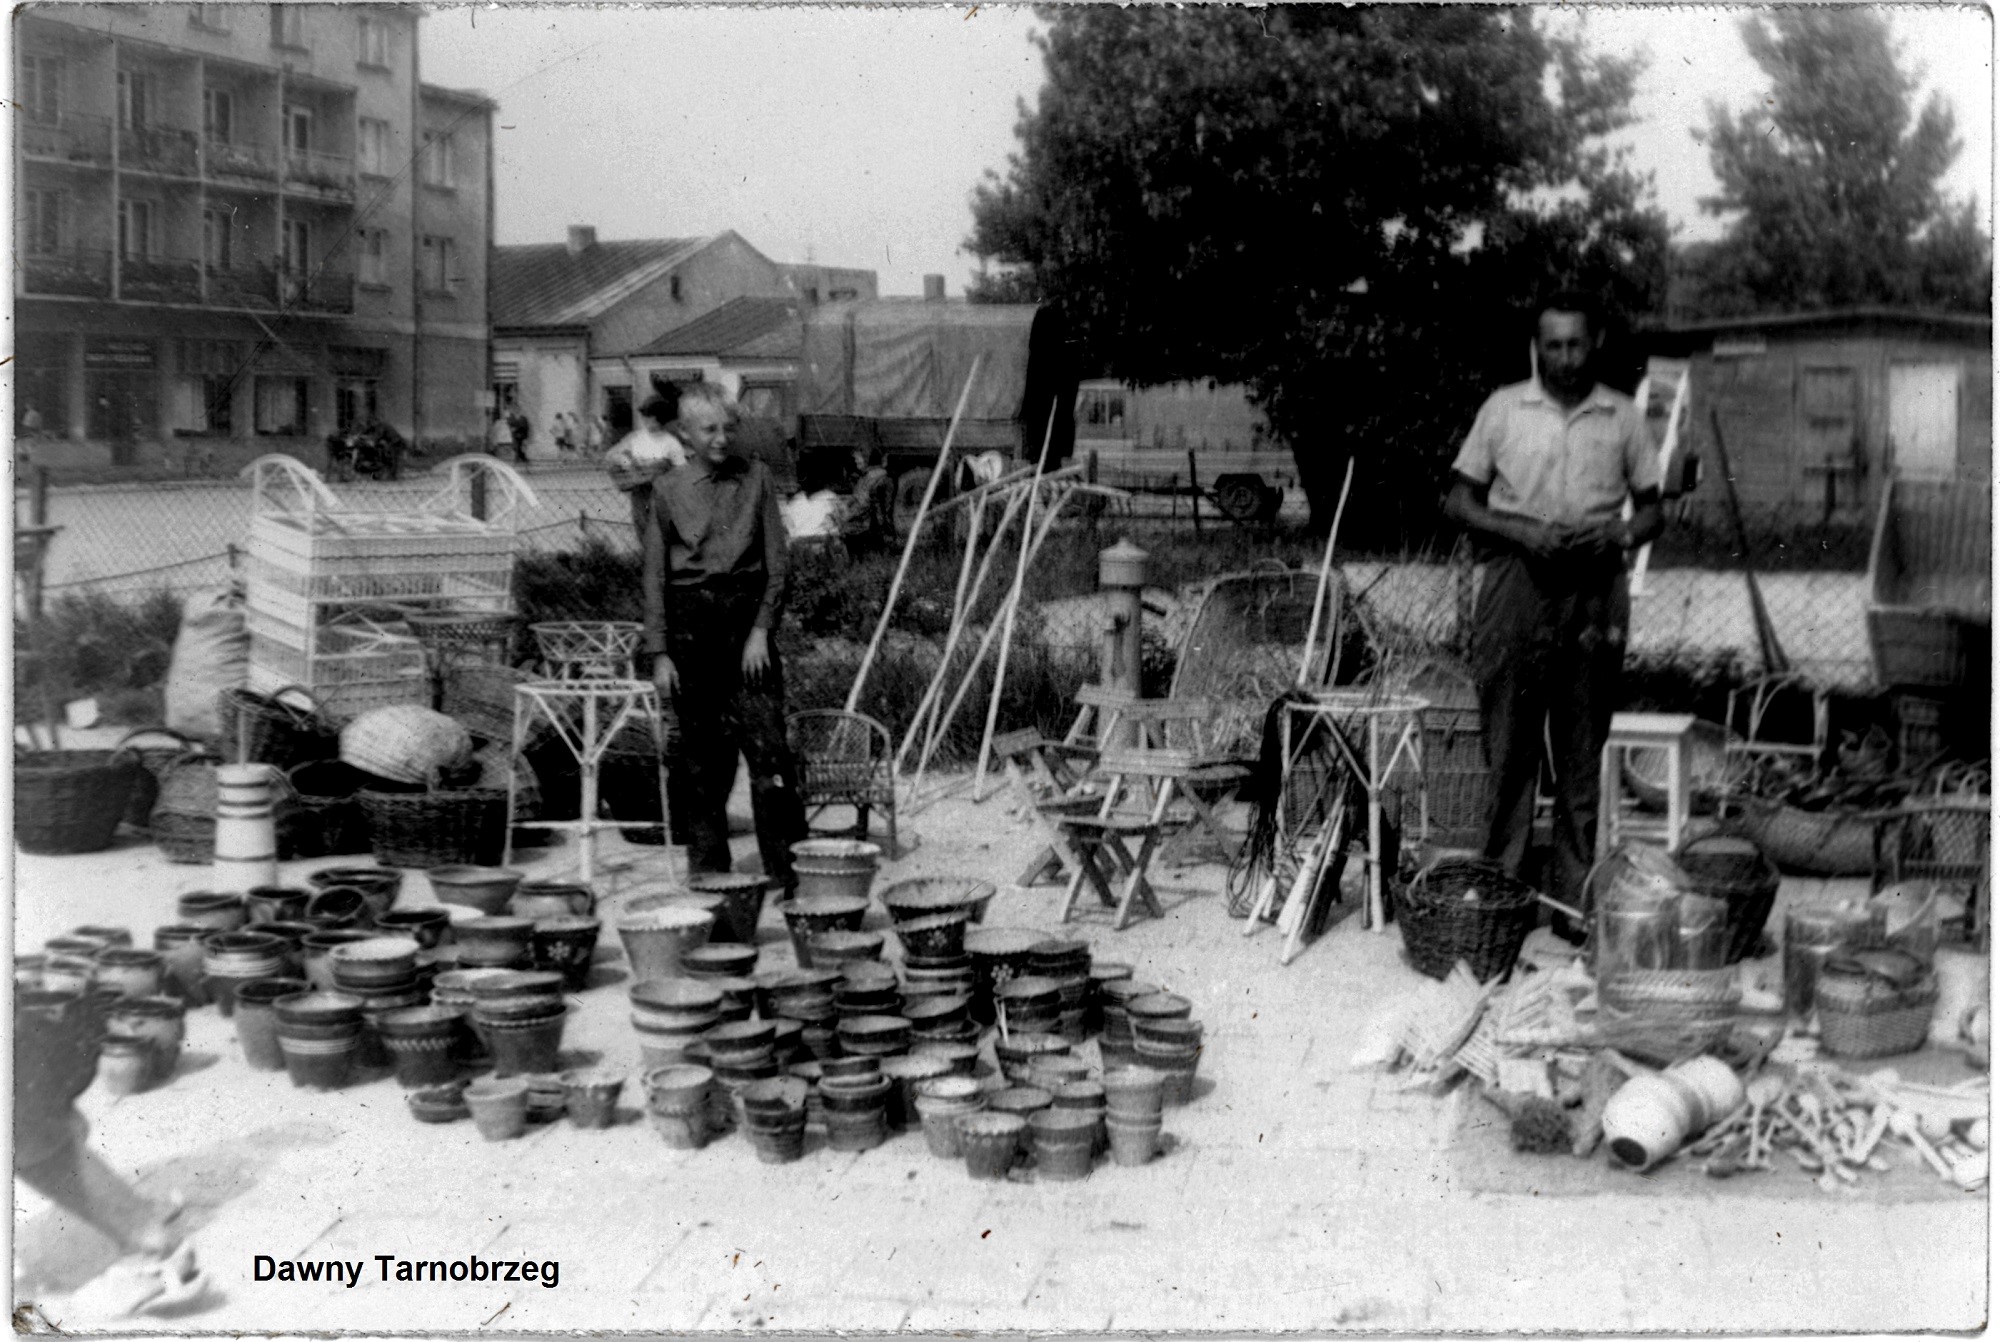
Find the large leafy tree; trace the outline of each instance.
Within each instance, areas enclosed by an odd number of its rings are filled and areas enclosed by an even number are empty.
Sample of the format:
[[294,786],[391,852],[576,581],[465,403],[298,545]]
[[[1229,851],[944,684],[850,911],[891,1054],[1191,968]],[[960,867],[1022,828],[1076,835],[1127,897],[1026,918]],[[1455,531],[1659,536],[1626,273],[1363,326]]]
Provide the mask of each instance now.
[[1664,283],[1665,221],[1642,201],[1648,187],[1602,141],[1625,121],[1635,67],[1590,55],[1525,12],[1476,6],[1078,7],[1051,12],[1042,41],[1048,78],[1035,108],[1023,112],[1010,169],[975,190],[970,250],[983,262],[973,290],[1037,296],[1062,307],[1093,363],[1108,374],[1145,384],[1200,377],[1248,381],[1277,431],[1292,443],[1317,518],[1327,519],[1345,457],[1357,458],[1353,539],[1379,543],[1428,536],[1444,471],[1481,397],[1499,381],[1523,377],[1532,296],[1558,283],[1592,287],[1626,310],[1651,309]]
[[1952,112],[1936,92],[1917,108],[1918,79],[1902,67],[1885,15],[1877,9],[1845,6],[1779,8],[1743,19],[1740,28],[1747,49],[1772,83],[1766,95],[1740,114],[1711,103],[1706,138],[1721,191],[1701,202],[1704,210],[1730,220],[1727,235],[1714,245],[1689,250],[1679,266],[1686,288],[1675,299],[1702,316],[1771,309],[1804,310],[1869,303],[1922,304],[1984,310],[1990,301],[1990,244],[1979,226],[1973,202],[1948,200],[1940,181],[1960,150]]

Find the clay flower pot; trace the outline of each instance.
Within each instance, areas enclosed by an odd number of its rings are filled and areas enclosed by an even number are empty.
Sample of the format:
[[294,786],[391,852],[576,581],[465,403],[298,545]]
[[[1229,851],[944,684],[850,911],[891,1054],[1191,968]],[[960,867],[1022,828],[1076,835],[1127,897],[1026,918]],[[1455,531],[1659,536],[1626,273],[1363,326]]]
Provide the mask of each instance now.
[[531,957],[533,921],[519,917],[497,915],[479,917],[455,924],[453,931],[461,965],[469,967],[510,967],[528,962]]
[[161,990],[165,959],[156,951],[131,949],[112,945],[98,952],[95,959],[96,969],[94,977],[97,983],[116,987],[127,997],[148,997],[156,995]]
[[739,978],[751,976],[759,956],[756,946],[733,943],[711,944],[689,949],[683,956],[683,969],[688,976],[702,978]]
[[339,1026],[297,1025],[284,1021],[281,1015],[277,1030],[279,1043],[287,1071],[295,1086],[320,1089],[336,1089],[345,1085],[349,1079],[360,1041],[361,1023]]
[[938,876],[908,879],[894,883],[881,892],[881,901],[894,922],[901,923],[957,909],[965,909],[974,924],[983,922],[988,906],[998,890],[992,882],[965,876]]
[[1035,1113],[1029,1120],[1038,1178],[1056,1181],[1073,1181],[1087,1177],[1096,1151],[1099,1121],[1094,1114],[1083,1110],[1053,1108]]
[[202,939],[210,930],[190,924],[170,924],[154,929],[154,948],[163,956],[163,980],[168,989],[193,1006],[207,1005],[208,997],[202,982]]
[[955,1075],[924,1080],[918,1083],[912,1104],[921,1123],[926,1145],[934,1157],[956,1160],[964,1155],[964,1149],[958,1121],[961,1116],[982,1110],[986,1105],[986,1096],[976,1081],[969,1077]]
[[503,1078],[519,1074],[547,1073],[555,1071],[568,1008],[559,1005],[552,1013],[525,1019],[496,1019],[475,1007],[474,1024],[492,1058],[496,1076]]
[[778,904],[790,934],[796,958],[801,968],[814,969],[810,939],[815,933],[834,931],[858,931],[867,912],[868,902],[865,896],[845,895],[801,895]]
[[443,907],[424,907],[385,912],[376,919],[377,929],[386,934],[410,938],[422,950],[436,949],[451,933],[451,915]]
[[478,1080],[464,1088],[463,1097],[482,1136],[490,1142],[518,1138],[525,1131],[527,1119],[528,1082],[520,1078]]
[[993,1180],[1003,1179],[1020,1153],[1023,1137],[1027,1130],[1027,1121],[1016,1114],[987,1111],[978,1111],[958,1116],[957,1121],[968,1174],[974,1179]]
[[338,989],[330,956],[334,948],[371,939],[372,933],[359,929],[330,929],[311,932],[300,940],[296,957],[299,973],[317,990],[330,992]]
[[139,1093],[149,1086],[153,1068],[151,1041],[135,1035],[106,1034],[99,1045],[96,1078],[97,1085],[113,1096],[122,1097]]
[[368,921],[394,907],[403,883],[403,872],[382,867],[343,866],[324,869],[307,876],[307,884],[320,891],[338,887],[358,890],[363,894],[365,902],[364,918]]
[[525,878],[525,873],[509,868],[457,865],[430,868],[426,875],[439,902],[474,908],[486,916],[501,914],[517,888]]
[[109,1032],[140,1037],[148,1041],[152,1050],[152,1067],[148,1080],[150,1085],[159,1085],[171,1078],[177,1069],[185,1038],[186,1004],[172,997],[156,996],[129,997],[112,1006],[106,1013],[105,1024]]
[[1111,1068],[1104,1073],[1102,1081],[1108,1116],[1133,1120],[1158,1118],[1162,1111],[1165,1078],[1162,1073],[1147,1067]]
[[587,988],[601,929],[601,922],[593,917],[578,915],[561,915],[537,919],[531,931],[531,957],[536,968],[561,973],[565,989],[580,992]]
[[278,976],[287,966],[286,943],[278,937],[256,932],[213,933],[204,942],[204,981],[225,1018],[233,1012],[235,986],[242,982]]
[[589,887],[581,884],[554,882],[522,882],[508,900],[507,910],[511,915],[536,920],[558,917],[591,915],[595,908],[595,896]]
[[328,957],[335,982],[345,991],[379,991],[407,987],[415,977],[418,945],[414,940],[402,937],[371,937],[366,939],[335,946]]
[[706,1067],[681,1065],[663,1068],[647,1073],[644,1079],[647,1092],[649,1120],[668,1146],[677,1149],[699,1149],[706,1144],[710,1131],[711,1092],[715,1089],[714,1072]]
[[314,891],[309,889],[268,886],[252,888],[245,897],[245,909],[248,923],[253,925],[281,921],[298,921],[303,920]]
[[965,936],[971,920],[969,909],[956,909],[896,924],[894,929],[907,954],[927,958],[948,958],[963,954]]
[[690,891],[724,896],[722,911],[710,940],[755,946],[757,927],[765,896],[770,884],[768,877],[752,873],[701,873],[690,876],[687,883]]
[[178,919],[181,924],[201,927],[210,932],[228,932],[237,930],[247,923],[247,911],[244,899],[241,895],[217,892],[190,892],[179,897],[176,904]]
[[246,1061],[255,1070],[280,1071],[285,1069],[284,1057],[277,1038],[277,1019],[273,1005],[280,998],[295,996],[308,991],[309,986],[304,980],[279,978],[250,981],[239,986],[236,991],[235,1030]]
[[682,958],[689,949],[706,944],[714,924],[714,915],[708,911],[686,906],[662,906],[624,917],[616,924],[636,980],[679,978],[683,976]]
[[566,1111],[575,1127],[587,1129],[601,1129],[611,1127],[618,1098],[626,1079],[622,1073],[600,1070],[564,1072],[560,1078],[564,1094]]
[[791,844],[794,874],[800,898],[820,896],[859,897],[865,902],[873,883],[883,852],[877,845],[853,839],[808,839]]
[[1149,1163],[1157,1154],[1162,1124],[1158,1116],[1142,1119],[1127,1119],[1111,1114],[1105,1119],[1113,1162],[1120,1166],[1139,1166]]
[[374,1018],[373,1025],[391,1060],[397,1081],[405,1087],[430,1087],[450,1082],[456,1077],[459,1065],[453,1055],[464,1017],[458,1008],[418,1005],[384,1012]]

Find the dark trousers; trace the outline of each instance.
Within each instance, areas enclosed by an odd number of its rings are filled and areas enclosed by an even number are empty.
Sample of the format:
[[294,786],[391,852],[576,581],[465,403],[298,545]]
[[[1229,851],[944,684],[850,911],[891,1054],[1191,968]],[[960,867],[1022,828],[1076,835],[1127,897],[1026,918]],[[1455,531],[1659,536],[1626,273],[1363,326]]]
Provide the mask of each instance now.
[[1486,758],[1490,771],[1489,824],[1484,853],[1524,877],[1545,728],[1553,772],[1554,852],[1546,890],[1557,900],[1581,909],[1596,838],[1599,762],[1618,694],[1630,605],[1622,568],[1611,562],[1534,561],[1505,555],[1489,563],[1479,591],[1473,625],[1472,660],[1478,681]]
[[675,810],[674,831],[687,842],[692,871],[726,872],[731,869],[726,803],[734,784],[739,753],[750,769],[753,818],[766,875],[788,890],[793,884],[790,845],[806,836],[805,814],[797,790],[797,771],[787,742],[780,657],[773,640],[769,668],[757,682],[746,682],[741,669],[742,652],[761,597],[761,587],[672,587],[667,612],[667,650],[679,676],[672,709],[678,723],[679,750],[670,767],[670,804]]

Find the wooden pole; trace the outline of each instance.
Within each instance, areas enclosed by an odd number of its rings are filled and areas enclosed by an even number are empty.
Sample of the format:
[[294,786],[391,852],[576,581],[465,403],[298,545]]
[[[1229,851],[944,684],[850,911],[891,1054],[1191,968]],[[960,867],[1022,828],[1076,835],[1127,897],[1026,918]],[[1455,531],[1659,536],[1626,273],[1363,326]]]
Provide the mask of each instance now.
[[1297,679],[1299,685],[1304,685],[1308,678],[1311,660],[1317,643],[1323,608],[1339,531],[1353,476],[1354,459],[1349,456],[1342,488],[1323,558],[1306,642]]
[[880,617],[844,704],[844,711],[854,712],[867,676],[886,632],[924,521],[950,458],[950,450],[984,357],[983,352],[974,358],[928,482],[883,606]]
[[[1005,610],[1004,629],[1000,645],[998,665],[989,701],[974,778],[973,801],[977,803],[984,800],[984,784],[1011,647],[1017,613],[1025,582],[1028,554],[1025,544],[1017,557],[1016,572]],[[1024,537],[1033,530],[1035,502],[1053,436],[1056,413],[1052,406],[1024,521]]]
[[1200,489],[1195,450],[1190,448],[1187,452],[1187,459],[1189,470],[1189,489],[1194,533],[1197,538],[1201,537]]

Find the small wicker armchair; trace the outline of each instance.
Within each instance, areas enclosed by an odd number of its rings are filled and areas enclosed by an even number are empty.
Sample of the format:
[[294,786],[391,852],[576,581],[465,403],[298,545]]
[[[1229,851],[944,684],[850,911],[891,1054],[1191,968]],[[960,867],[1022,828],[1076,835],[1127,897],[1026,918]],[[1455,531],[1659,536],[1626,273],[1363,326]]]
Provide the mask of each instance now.
[[871,810],[880,809],[885,819],[890,854],[897,852],[893,745],[886,726],[868,715],[835,709],[804,710],[788,715],[788,727],[799,770],[801,799],[810,821],[831,806],[853,806],[857,821],[849,833],[864,840],[868,835]]

